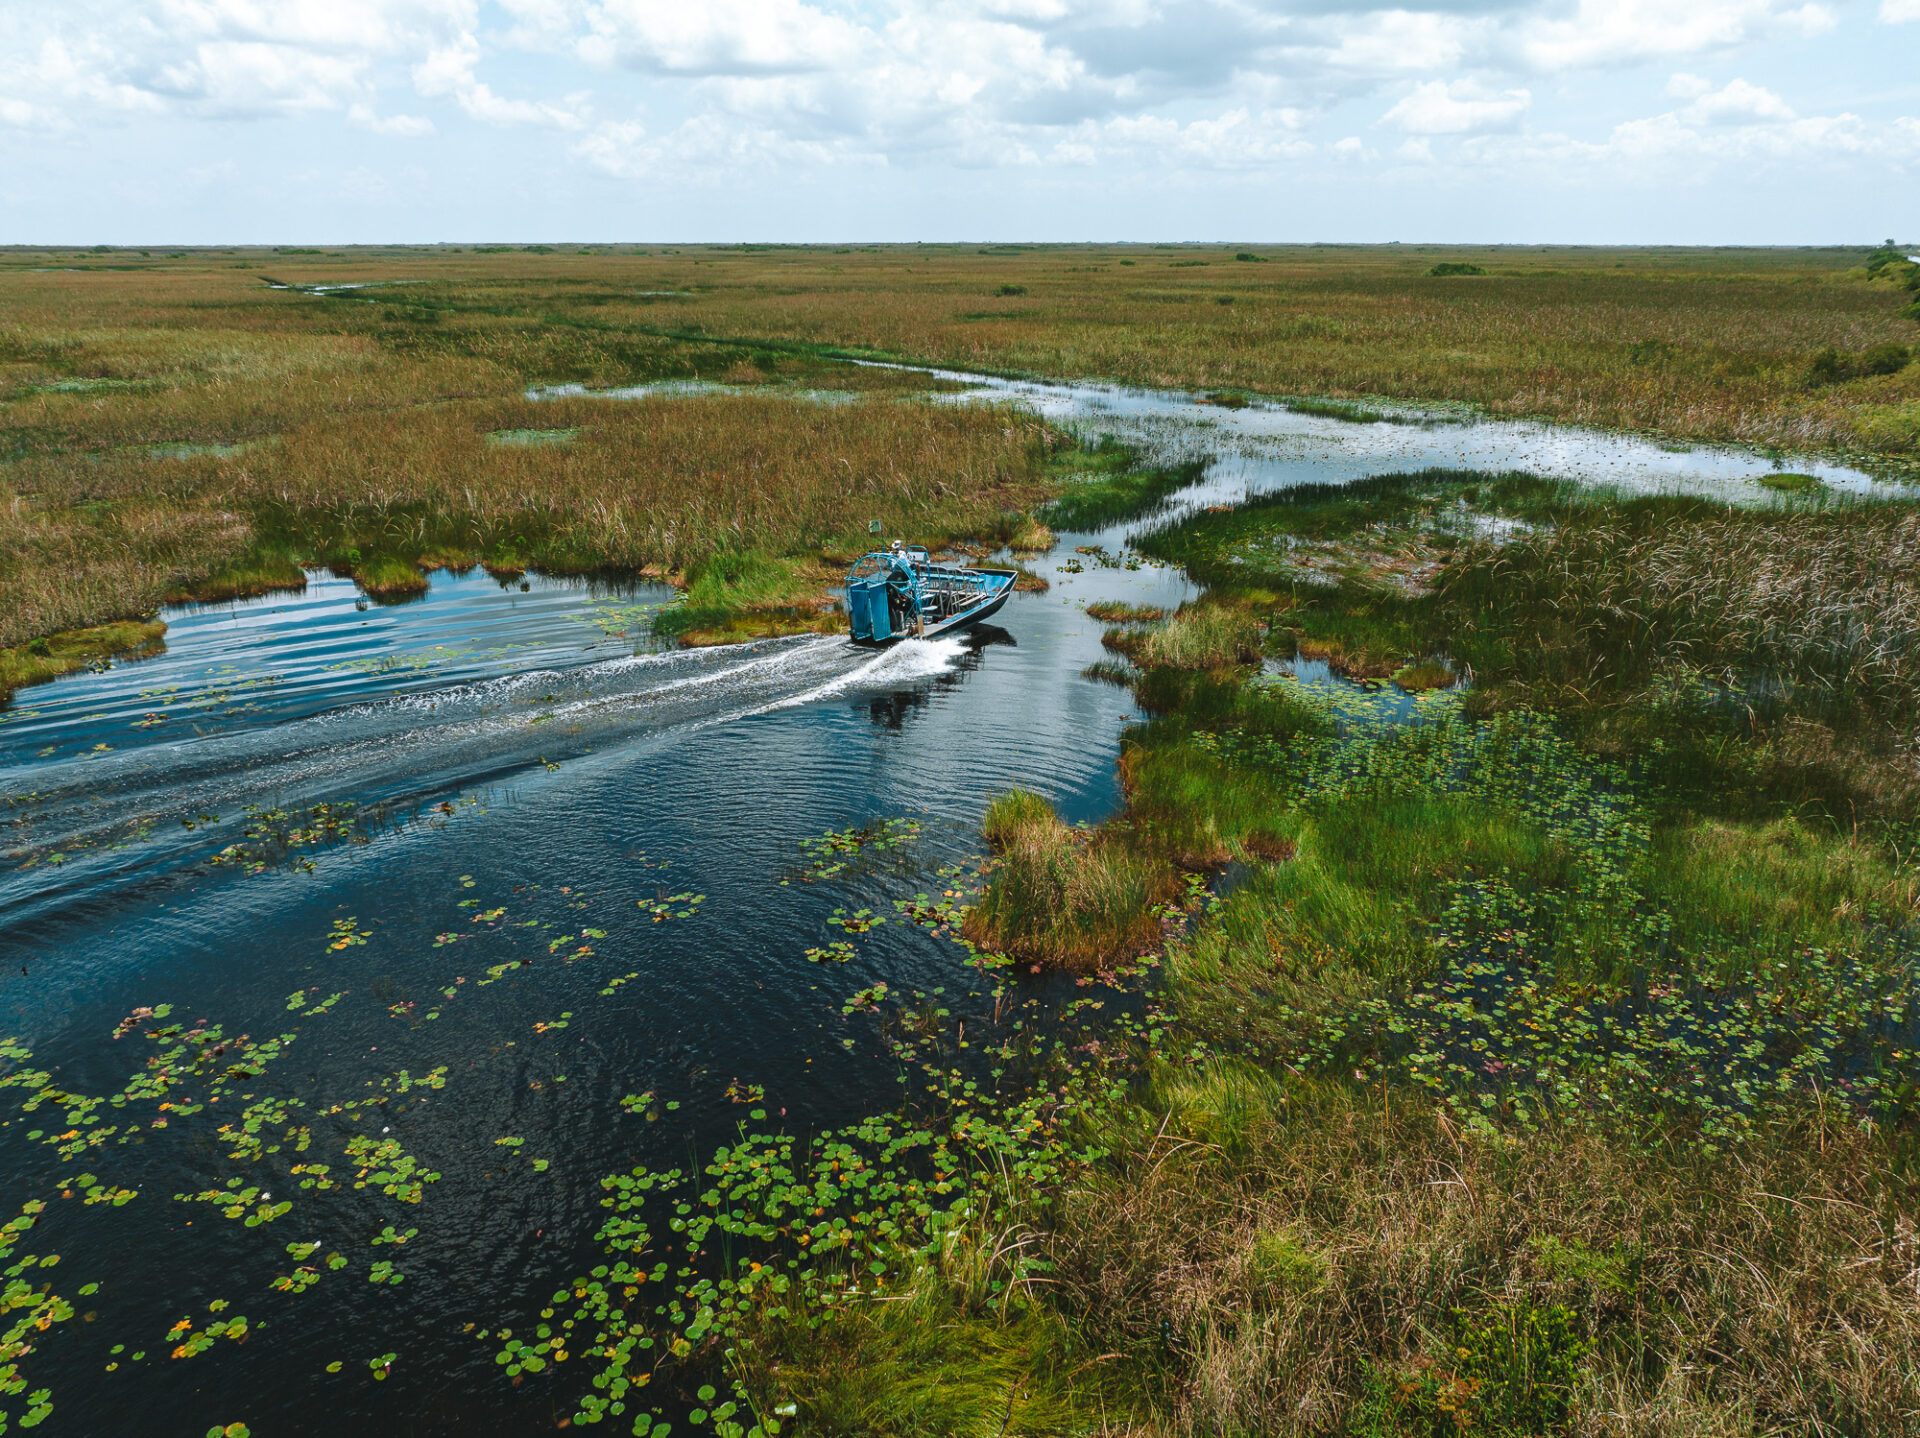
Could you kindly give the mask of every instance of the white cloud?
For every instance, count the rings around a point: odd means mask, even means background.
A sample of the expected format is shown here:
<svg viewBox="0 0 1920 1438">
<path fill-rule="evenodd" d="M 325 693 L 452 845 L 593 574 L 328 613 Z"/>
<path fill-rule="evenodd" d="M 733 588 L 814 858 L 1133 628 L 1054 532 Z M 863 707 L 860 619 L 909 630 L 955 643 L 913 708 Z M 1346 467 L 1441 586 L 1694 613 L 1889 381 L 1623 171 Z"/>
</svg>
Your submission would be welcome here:
<svg viewBox="0 0 1920 1438">
<path fill-rule="evenodd" d="M 1738 103 L 1702 108 L 1702 100 L 1681 109 L 1617 123 L 1601 141 L 1587 141 L 1556 133 L 1532 138 L 1491 136 L 1466 141 L 1462 156 L 1474 164 L 1504 167 L 1515 173 L 1536 168 L 1559 179 L 1574 174 L 1591 184 L 1611 170 L 1630 176 L 1635 184 L 1671 184 L 1678 178 L 1696 179 L 1715 166 L 1736 166 L 1743 182 L 1750 182 L 1758 167 L 1828 169 L 1842 162 L 1873 165 L 1884 178 L 1888 167 L 1908 168 L 1920 163 L 1920 120 L 1903 117 L 1878 125 L 1850 112 L 1824 116 L 1798 116 L 1772 93 L 1737 81 L 1702 99 L 1716 102 L 1731 91 Z"/>
<path fill-rule="evenodd" d="M 58 119 L 53 114 L 25 101 L 0 97 L 0 123 L 17 128 L 32 128 L 51 127 Z"/>
<path fill-rule="evenodd" d="M 403 52 L 424 37 L 471 29 L 478 23 L 474 0 L 158 0 L 158 33 L 180 39 L 251 40 L 331 51 L 370 54 Z"/>
<path fill-rule="evenodd" d="M 1384 114 L 1380 122 L 1413 134 L 1466 134 L 1514 128 L 1531 104 L 1531 94 L 1523 88 L 1495 94 L 1469 79 L 1450 83 L 1436 80 L 1422 83 Z"/>
<path fill-rule="evenodd" d="M 1098 137 L 1086 147 L 1099 155 L 1149 162 L 1176 162 L 1184 167 L 1211 169 L 1253 169 L 1313 154 L 1315 147 L 1300 135 L 1305 120 L 1300 112 L 1288 109 L 1268 110 L 1256 114 L 1237 108 L 1216 118 L 1197 120 L 1184 125 L 1162 117 L 1116 118 L 1099 127 L 1083 127 L 1082 133 Z"/>
<path fill-rule="evenodd" d="M 590 34 L 580 41 L 580 53 L 592 64 L 616 63 L 635 69 L 686 75 L 766 75 L 819 71 L 849 64 L 871 49 L 871 35 L 854 24 L 798 0 L 602 0 L 589 11 Z"/>
<path fill-rule="evenodd" d="M 669 179 L 708 186 L 722 186 L 748 175 L 772 173 L 783 168 L 829 164 L 846 157 L 830 145 L 794 141 L 775 131 L 727 124 L 710 117 L 696 117 L 657 139 L 650 139 L 646 128 L 638 122 L 601 123 L 574 146 L 574 153 L 594 168 L 614 177 L 631 180 Z"/>
<path fill-rule="evenodd" d="M 349 111 L 349 120 L 358 127 L 375 133 L 406 137 L 419 137 L 435 133 L 436 128 L 430 119 L 402 114 L 381 116 L 364 104 L 354 104 Z"/>
<path fill-rule="evenodd" d="M 205 114 L 246 115 L 337 109 L 343 97 L 361 91 L 366 61 L 358 56 L 329 54 L 275 42 L 224 40 L 199 44 L 191 57 L 160 69 L 148 83 L 156 91 Z"/>
<path fill-rule="evenodd" d="M 1328 22 L 1339 36 L 1326 55 L 1326 62 L 1334 67 L 1376 74 L 1389 74 L 1428 71 L 1459 64 L 1478 26 L 1453 14 L 1394 9 L 1369 12 Z"/>
<path fill-rule="evenodd" d="M 480 126 L 527 127 L 533 152 L 598 175 L 705 186 L 803 179 L 809 172 L 859 170 L 875 193 L 918 171 L 1100 172 L 1099 184 L 1164 184 L 1177 175 L 1331 177 L 1345 163 L 1464 168 L 1508 182 L 1545 164 L 1564 177 L 1642 169 L 1692 179 L 1714 165 L 1800 165 L 1830 176 L 1842 160 L 1881 181 L 1920 161 L 1920 129 L 1863 83 L 1858 114 L 1800 115 L 1800 57 L 1897 37 L 1860 25 L 1808 47 L 1835 22 L 1827 5 L 1786 0 L 1378 0 L 1346 7 L 1331 0 L 42 0 L 0 0 L 0 131 L 66 133 L 111 154 L 114 131 L 135 121 L 330 117 L 372 135 L 411 139 L 438 155 L 488 143 Z M 1881 21 L 1920 20 L 1920 0 L 1874 0 Z M 183 165 L 221 152 L 225 137 L 198 151 L 182 128 Z M 1376 148 L 1349 132 L 1377 114 Z M 1725 78 L 1737 47 L 1741 72 L 1776 84 Z M 1664 84 L 1667 101 L 1637 103 Z M 1803 94 L 1832 93 L 1830 77 Z"/>
<path fill-rule="evenodd" d="M 1521 52 L 1530 63 L 1549 71 L 1631 62 L 1728 48 L 1767 33 L 1818 34 L 1833 29 L 1837 19 L 1825 5 L 1807 4 L 1789 10 L 1773 0 L 1580 0 L 1573 16 L 1561 18 L 1529 18 L 1520 24 Z"/>
<path fill-rule="evenodd" d="M 588 97 L 583 93 L 567 97 L 566 103 L 507 99 L 496 94 L 489 85 L 477 78 L 475 72 L 480 53 L 478 43 L 469 34 L 453 44 L 436 49 L 412 69 L 415 90 L 425 99 L 452 98 L 469 117 L 494 125 L 532 125 L 565 130 L 579 130 L 585 126 L 589 112 Z"/>
<path fill-rule="evenodd" d="M 1683 113 L 1693 123 L 1720 125 L 1793 120 L 1796 114 L 1777 94 L 1736 78 L 1720 90 L 1697 95 Z"/>
</svg>

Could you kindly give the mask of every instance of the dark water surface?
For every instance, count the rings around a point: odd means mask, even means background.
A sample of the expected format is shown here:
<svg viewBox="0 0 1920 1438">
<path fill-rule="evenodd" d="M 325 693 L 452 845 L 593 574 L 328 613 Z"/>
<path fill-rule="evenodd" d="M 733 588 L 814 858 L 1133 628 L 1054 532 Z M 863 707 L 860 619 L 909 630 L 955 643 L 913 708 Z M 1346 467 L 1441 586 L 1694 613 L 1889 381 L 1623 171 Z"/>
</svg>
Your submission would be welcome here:
<svg viewBox="0 0 1920 1438">
<path fill-rule="evenodd" d="M 1080 677 L 1102 653 L 1088 600 L 1175 604 L 1193 591 L 1177 573 L 1106 565 L 1077 546 L 1124 553 L 1125 530 L 1071 537 L 1036 567 L 1055 581 L 963 640 L 907 642 L 878 653 L 817 636 L 690 652 L 655 650 L 646 621 L 668 592 L 438 574 L 419 603 L 366 607 L 349 583 L 317 574 L 306 593 L 170 615 L 166 655 L 22 691 L 0 718 L 0 1033 L 17 1039 L 0 1064 L 0 1220 L 45 1203 L 4 1264 L 59 1253 L 20 1279 L 66 1296 L 74 1316 L 24 1337 L 27 1390 L 51 1389 L 50 1433 L 191 1433 L 242 1420 L 256 1433 L 544 1433 L 572 1411 L 578 1384 L 562 1369 L 511 1386 L 480 1330 L 529 1326 L 558 1283 L 596 1263 L 602 1176 L 643 1164 L 685 1167 L 731 1131 L 752 1086 L 795 1133 L 897 1104 L 901 1071 L 845 999 L 876 981 L 977 1004 L 986 987 L 955 945 L 897 921 L 858 937 L 850 964 L 810 963 L 805 951 L 847 937 L 832 914 L 942 888 L 939 868 L 976 853 L 984 801 L 1014 783 L 1043 790 L 1075 821 L 1113 810 L 1118 733 L 1133 715 L 1127 692 Z M 1218 462 L 1182 503 L 1217 502 L 1276 485 L 1438 463 L 1525 465 L 1587 479 L 1747 489 L 1770 462 L 1520 426 L 1344 425 L 1267 408 L 1227 412 L 1176 395 L 997 383 L 977 390 Z M 918 821 L 916 841 L 821 882 L 802 878 L 800 840 L 886 818 Z M 152 1027 L 197 1025 L 225 1050 L 154 1079 Z M 410 1201 L 403 1157 L 356 1163 L 348 1147 L 393 1144 L 437 1178 Z M 245 1315 L 246 1331 L 172 1358 L 189 1335 Z M 311 1244 L 318 1279 L 303 1293 L 275 1289 Z M 172 1012 L 113 1037 L 138 1007 Z M 619 1102 L 651 1092 L 650 1120 Z M 368 1281 L 386 1260 L 404 1281 Z"/>
</svg>

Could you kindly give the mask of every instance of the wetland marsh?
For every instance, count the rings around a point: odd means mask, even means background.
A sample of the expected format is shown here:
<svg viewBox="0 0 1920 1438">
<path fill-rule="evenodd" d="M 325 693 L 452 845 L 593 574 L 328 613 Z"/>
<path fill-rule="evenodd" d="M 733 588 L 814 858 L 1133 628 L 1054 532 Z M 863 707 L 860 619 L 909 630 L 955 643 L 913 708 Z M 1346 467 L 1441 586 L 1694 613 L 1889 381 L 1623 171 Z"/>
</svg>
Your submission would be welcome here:
<svg viewBox="0 0 1920 1438">
<path fill-rule="evenodd" d="M 1899 426 L 1916 370 L 1805 385 L 1798 350 L 1886 342 L 1899 313 L 1857 256 L 1613 257 L 1464 254 L 1537 304 L 1494 336 L 1531 356 L 1497 395 L 1487 374 L 1402 350 L 1396 390 L 1356 308 L 1420 309 L 1433 253 L 1298 256 L 1268 265 L 1207 345 L 1148 316 L 1219 284 L 1210 252 L 1104 293 L 1055 253 L 926 255 L 840 253 L 198 258 L 175 269 L 52 276 L 7 272 L 10 706 L 0 710 L 0 1103 L 1 1429 L 533 1433 L 585 1423 L 624 1433 L 1519 1435 L 1920 1431 L 1917 913 L 1913 516 Z M 1030 577 L 991 627 L 867 652 L 833 632 L 832 574 L 878 527 L 970 555 L 1015 555 Z M 1563 413 L 1553 366 L 1607 370 L 1588 294 L 1677 336 Z M 129 646 L 43 638 L 125 620 L 165 625 Z M 168 332 L 146 308 L 208 299 L 222 319 Z M 1688 413 L 1686 435 L 1580 430 L 1542 416 L 1662 427 Z"/>
</svg>

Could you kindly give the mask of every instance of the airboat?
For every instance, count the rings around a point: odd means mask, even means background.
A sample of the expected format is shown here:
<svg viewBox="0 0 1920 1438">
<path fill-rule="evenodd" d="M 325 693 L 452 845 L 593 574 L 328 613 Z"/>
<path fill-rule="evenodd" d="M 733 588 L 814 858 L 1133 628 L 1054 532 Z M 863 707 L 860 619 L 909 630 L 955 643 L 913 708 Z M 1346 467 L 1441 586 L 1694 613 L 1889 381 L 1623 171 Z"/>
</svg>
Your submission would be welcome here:
<svg viewBox="0 0 1920 1438">
<path fill-rule="evenodd" d="M 935 565 L 926 549 L 895 542 L 888 550 L 869 553 L 852 565 L 846 581 L 846 602 L 852 638 L 858 643 L 885 644 L 903 638 L 930 638 L 962 630 L 998 612 L 1013 591 L 1016 571 Z"/>
</svg>

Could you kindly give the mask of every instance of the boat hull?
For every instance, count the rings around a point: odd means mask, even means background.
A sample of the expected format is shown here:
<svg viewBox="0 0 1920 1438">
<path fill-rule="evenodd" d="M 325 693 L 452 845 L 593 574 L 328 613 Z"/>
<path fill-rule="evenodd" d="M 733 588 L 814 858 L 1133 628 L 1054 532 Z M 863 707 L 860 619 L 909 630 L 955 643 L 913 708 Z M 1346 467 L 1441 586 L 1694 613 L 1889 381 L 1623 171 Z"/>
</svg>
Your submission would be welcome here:
<svg viewBox="0 0 1920 1438">
<path fill-rule="evenodd" d="M 916 622 L 911 615 L 902 615 L 890 604 L 884 576 L 855 582 L 850 575 L 847 597 L 852 642 L 867 647 L 881 647 L 905 638 L 930 638 L 955 633 L 988 619 L 1003 607 L 1019 576 L 1012 570 L 945 571 L 946 578 L 962 577 L 980 595 L 974 602 L 954 612 Z M 917 571 L 916 585 L 923 583 L 927 570 Z M 914 589 L 911 602 L 918 605 L 919 588 Z"/>
<path fill-rule="evenodd" d="M 1003 607 L 1013 590 L 1012 579 L 992 597 L 974 608 L 950 617 L 936 626 L 930 626 L 922 637 L 931 638 L 962 630 L 985 620 L 995 614 Z"/>
</svg>

